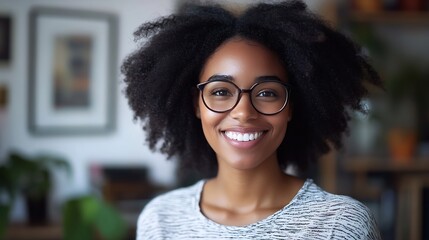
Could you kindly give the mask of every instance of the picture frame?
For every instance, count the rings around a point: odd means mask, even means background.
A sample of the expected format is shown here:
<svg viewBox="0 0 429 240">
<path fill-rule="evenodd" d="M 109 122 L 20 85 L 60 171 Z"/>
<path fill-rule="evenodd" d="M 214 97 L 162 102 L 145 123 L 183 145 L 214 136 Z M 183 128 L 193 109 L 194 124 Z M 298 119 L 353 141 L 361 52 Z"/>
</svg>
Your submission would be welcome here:
<svg viewBox="0 0 429 240">
<path fill-rule="evenodd" d="M 0 65 L 9 65 L 12 55 L 12 45 L 11 47 L 12 41 L 12 19 L 10 15 L 2 13 L 0 13 Z"/>
<path fill-rule="evenodd" d="M 29 24 L 30 28 L 29 47 L 30 51 L 29 64 L 29 114 L 28 123 L 30 132 L 35 135 L 59 135 L 107 133 L 114 128 L 115 120 L 117 74 L 117 49 L 118 23 L 116 15 L 109 13 L 66 9 L 44 8 L 34 8 L 30 11 Z"/>
<path fill-rule="evenodd" d="M 227 9 L 233 13 L 238 15 L 246 9 L 251 3 L 252 2 L 240 1 L 230 1 L 224 0 L 222 1 L 217 1 L 217 4 L 221 5 L 222 7 Z M 182 12 L 186 7 L 186 6 L 190 4 L 195 5 L 193 4 L 200 5 L 205 5 L 209 4 L 213 1 L 211 0 L 179 0 L 175 1 L 175 12 L 178 13 Z"/>
</svg>

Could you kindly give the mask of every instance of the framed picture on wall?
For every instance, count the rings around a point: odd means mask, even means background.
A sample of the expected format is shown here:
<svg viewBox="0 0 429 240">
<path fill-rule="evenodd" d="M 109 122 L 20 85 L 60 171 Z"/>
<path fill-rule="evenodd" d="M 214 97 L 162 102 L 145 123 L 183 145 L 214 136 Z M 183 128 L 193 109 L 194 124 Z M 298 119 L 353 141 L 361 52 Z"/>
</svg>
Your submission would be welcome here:
<svg viewBox="0 0 429 240">
<path fill-rule="evenodd" d="M 41 8 L 34 8 L 30 13 L 29 27 L 30 31 L 30 52 L 29 117 L 29 128 L 32 133 L 40 135 L 53 134 L 85 134 L 104 133 L 113 129 L 114 123 L 115 96 L 117 81 L 117 30 L 117 19 L 114 14 L 107 13 L 61 9 Z"/>
<path fill-rule="evenodd" d="M 10 16 L 5 14 L 0 14 L 0 65 L 6 65 L 10 63 L 11 57 L 11 49 L 12 25 L 12 21 Z"/>
</svg>

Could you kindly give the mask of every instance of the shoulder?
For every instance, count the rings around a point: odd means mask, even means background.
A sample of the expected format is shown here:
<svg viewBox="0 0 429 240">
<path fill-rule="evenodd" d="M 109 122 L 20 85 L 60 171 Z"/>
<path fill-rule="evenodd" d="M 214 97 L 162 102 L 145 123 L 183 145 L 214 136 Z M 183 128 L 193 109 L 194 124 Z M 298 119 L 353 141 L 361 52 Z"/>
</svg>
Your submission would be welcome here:
<svg viewBox="0 0 429 240">
<path fill-rule="evenodd" d="M 177 189 L 176 189 L 166 193 L 160 195 L 151 200 L 145 207 L 140 215 L 145 215 L 154 213 L 161 214 L 165 212 L 169 212 L 171 213 L 186 206 L 190 206 L 196 199 L 197 195 L 200 194 L 201 185 L 203 184 L 203 181 L 200 181 L 191 186 Z"/>
<path fill-rule="evenodd" d="M 301 190 L 300 189 L 301 193 L 298 193 L 297 198 L 302 202 L 306 202 L 310 204 L 317 205 L 325 209 L 327 208 L 334 212 L 341 212 L 349 210 L 365 212 L 369 212 L 369 209 L 365 205 L 351 197 L 347 196 L 330 193 L 324 190 L 317 185 L 311 180 L 307 180 Z"/>
<path fill-rule="evenodd" d="M 139 216 L 137 224 L 137 236 L 162 236 L 164 230 L 170 227 L 171 223 L 180 221 L 184 221 L 188 218 L 192 218 L 195 214 L 195 210 L 198 206 L 197 200 L 202 188 L 203 181 L 200 181 L 191 186 L 174 190 L 171 191 L 158 196 L 151 200 L 144 208 Z"/>
<path fill-rule="evenodd" d="M 356 236 L 356 239 L 380 239 L 380 234 L 374 217 L 371 211 L 365 205 L 358 201 L 352 198 L 344 196 L 337 196 L 338 200 L 334 201 L 332 205 L 331 204 L 331 209 L 338 212 L 332 234 L 337 238 L 342 239 L 348 236 Z"/>
<path fill-rule="evenodd" d="M 380 239 L 379 233 L 376 222 L 372 213 L 365 205 L 351 197 L 329 193 L 323 190 L 311 181 L 306 183 L 308 185 L 304 194 L 303 195 L 303 202 L 308 201 L 314 214 L 325 212 L 319 216 L 321 216 L 330 222 L 331 235 L 336 239 L 353 238 L 352 236 L 356 237 L 356 239 Z"/>
<path fill-rule="evenodd" d="M 348 196 L 335 194 L 327 192 L 321 188 L 311 181 L 308 184 L 307 190 L 305 195 L 310 199 L 313 199 L 315 204 L 320 206 L 324 208 L 328 208 L 331 212 L 340 213 L 345 213 L 349 212 L 354 213 L 360 212 L 369 215 L 370 211 L 365 205 L 353 198 Z"/>
</svg>

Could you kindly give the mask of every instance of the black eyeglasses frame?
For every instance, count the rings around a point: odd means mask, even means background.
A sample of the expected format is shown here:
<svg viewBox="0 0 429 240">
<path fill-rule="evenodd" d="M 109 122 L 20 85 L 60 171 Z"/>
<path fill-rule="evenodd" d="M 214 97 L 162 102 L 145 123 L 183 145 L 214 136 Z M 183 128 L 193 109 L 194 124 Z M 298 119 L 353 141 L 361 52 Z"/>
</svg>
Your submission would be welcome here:
<svg viewBox="0 0 429 240">
<path fill-rule="evenodd" d="M 252 106 L 257 112 L 261 114 L 270 116 L 271 115 L 275 115 L 281 112 L 287 105 L 289 101 L 291 93 L 291 85 L 288 83 L 272 79 L 273 80 L 266 80 L 254 83 L 249 89 L 243 89 L 237 86 L 236 84 L 229 80 L 223 79 L 218 79 L 214 80 L 210 80 L 202 83 L 197 84 L 196 86 L 200 91 L 202 93 L 206 85 L 213 82 L 227 82 L 235 86 L 239 91 L 239 95 L 235 104 L 229 109 L 224 111 L 220 111 L 214 110 L 208 106 L 204 99 L 203 94 L 201 94 L 201 97 L 206 108 L 214 112 L 219 113 L 224 113 L 230 111 L 236 107 L 241 99 L 243 93 L 248 93 L 250 97 L 250 101 Z M 262 83 L 266 83 L 267 82 L 274 82 L 278 83 L 282 85 L 286 88 L 287 94 L 287 96 L 284 104 L 278 112 L 272 113 L 267 114 L 260 111 L 256 108 L 252 100 L 251 93 L 253 89 L 257 86 Z"/>
</svg>

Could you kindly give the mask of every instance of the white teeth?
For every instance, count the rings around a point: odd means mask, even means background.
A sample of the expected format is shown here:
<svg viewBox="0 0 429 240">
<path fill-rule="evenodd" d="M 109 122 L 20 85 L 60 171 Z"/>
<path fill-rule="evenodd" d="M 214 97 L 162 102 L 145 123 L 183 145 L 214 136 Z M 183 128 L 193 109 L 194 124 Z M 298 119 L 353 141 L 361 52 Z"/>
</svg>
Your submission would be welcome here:
<svg viewBox="0 0 429 240">
<path fill-rule="evenodd" d="M 246 132 L 243 136 L 243 141 L 249 141 L 250 139 L 248 132 L 247 134 Z"/>
<path fill-rule="evenodd" d="M 240 141 L 244 142 L 251 141 L 258 139 L 262 134 L 262 132 L 249 133 L 245 133 L 235 132 L 226 131 L 225 134 L 228 138 L 233 140 Z"/>
</svg>

